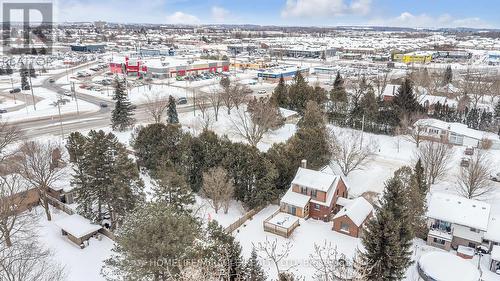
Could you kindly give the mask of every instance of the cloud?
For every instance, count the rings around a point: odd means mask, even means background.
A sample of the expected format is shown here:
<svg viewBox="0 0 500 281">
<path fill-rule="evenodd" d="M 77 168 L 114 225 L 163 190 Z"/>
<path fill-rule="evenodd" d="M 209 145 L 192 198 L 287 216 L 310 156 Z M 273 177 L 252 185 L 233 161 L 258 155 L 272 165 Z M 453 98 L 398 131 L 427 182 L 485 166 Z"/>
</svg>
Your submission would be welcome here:
<svg viewBox="0 0 500 281">
<path fill-rule="evenodd" d="M 287 0 L 286 4 L 281 13 L 282 17 L 286 18 L 291 17 L 316 17 L 337 16 L 350 14 L 365 15 L 370 12 L 372 0 L 354 0 L 350 1 L 342 0 Z"/>
<path fill-rule="evenodd" d="M 393 18 L 385 19 L 380 19 L 372 20 L 371 24 L 390 26 L 405 27 L 438 28 L 468 27 L 475 28 L 487 28 L 491 27 L 491 25 L 477 17 L 463 18 L 458 19 L 448 14 L 444 14 L 437 16 L 433 16 L 426 14 L 421 14 L 415 15 L 409 12 L 403 12 L 398 16 Z"/>
<path fill-rule="evenodd" d="M 168 16 L 167 17 L 167 23 L 176 24 L 196 24 L 200 22 L 199 18 L 194 15 L 183 13 L 185 12 L 178 11 Z"/>
<path fill-rule="evenodd" d="M 215 22 L 224 22 L 230 14 L 229 11 L 221 7 L 217 6 L 213 6 L 211 9 L 211 13 L 212 17 Z"/>
</svg>

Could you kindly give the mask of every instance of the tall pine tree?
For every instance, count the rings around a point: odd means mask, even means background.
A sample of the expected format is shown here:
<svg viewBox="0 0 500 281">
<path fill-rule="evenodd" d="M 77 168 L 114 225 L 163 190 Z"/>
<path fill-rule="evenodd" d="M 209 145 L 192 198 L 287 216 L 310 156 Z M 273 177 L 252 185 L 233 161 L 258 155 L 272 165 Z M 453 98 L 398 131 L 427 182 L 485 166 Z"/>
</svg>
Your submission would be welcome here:
<svg viewBox="0 0 500 281">
<path fill-rule="evenodd" d="M 24 90 L 29 90 L 30 88 L 29 84 L 28 83 L 28 79 L 27 74 L 28 76 L 28 71 L 24 63 L 21 63 L 20 71 L 21 83 L 21 89 Z"/>
<path fill-rule="evenodd" d="M 164 164 L 164 165 L 156 170 L 154 177 L 154 195 L 156 200 L 172 207 L 172 209 L 178 212 L 185 212 L 190 210 L 185 207 L 194 203 L 195 201 L 194 196 L 187 184 L 185 180 L 185 177 L 178 173 L 175 169 Z"/>
<path fill-rule="evenodd" d="M 283 76 L 281 76 L 278 84 L 274 90 L 273 92 L 270 100 L 273 105 L 278 107 L 287 108 L 289 107 L 288 94 L 288 89 L 284 79 Z"/>
<path fill-rule="evenodd" d="M 174 98 L 170 95 L 169 97 L 167 109 L 167 123 L 170 124 L 178 124 L 179 122 L 178 115 L 176 107 L 176 102 Z"/>
<path fill-rule="evenodd" d="M 113 100 L 115 100 L 115 107 L 112 112 L 111 123 L 112 121 L 112 129 L 115 130 L 123 131 L 133 126 L 136 120 L 133 118 L 134 112 L 136 107 L 129 101 L 126 91 L 124 82 L 117 77 L 114 82 L 114 86 L 115 88 L 114 93 Z"/>
</svg>

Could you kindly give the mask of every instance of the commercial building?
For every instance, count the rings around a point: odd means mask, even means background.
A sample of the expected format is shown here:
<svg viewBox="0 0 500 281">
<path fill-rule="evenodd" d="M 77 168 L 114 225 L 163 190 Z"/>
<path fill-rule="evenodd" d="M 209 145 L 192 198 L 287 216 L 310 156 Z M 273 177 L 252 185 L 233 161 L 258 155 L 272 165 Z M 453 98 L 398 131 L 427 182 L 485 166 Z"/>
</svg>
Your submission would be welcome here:
<svg viewBox="0 0 500 281">
<path fill-rule="evenodd" d="M 103 52 L 105 51 L 105 46 L 107 45 L 101 44 L 81 44 L 77 45 L 70 45 L 71 51 L 80 52 L 94 53 Z"/>
<path fill-rule="evenodd" d="M 229 62 L 227 61 L 206 60 L 190 59 L 182 59 L 174 57 L 166 57 L 147 59 L 142 59 L 125 57 L 123 58 L 119 58 L 109 64 L 110 70 L 113 73 L 120 73 L 129 75 L 144 76 L 155 78 L 165 78 L 190 75 L 195 75 L 210 72 L 220 72 L 229 71 Z"/>
<path fill-rule="evenodd" d="M 434 52 L 428 51 L 418 51 L 416 52 L 412 52 L 404 54 L 394 54 L 393 56 L 393 60 L 409 64 L 412 63 L 427 63 L 431 62 L 433 58 Z"/>
<path fill-rule="evenodd" d="M 277 67 L 268 69 L 258 72 L 258 78 L 265 80 L 272 81 L 277 81 L 282 77 L 286 80 L 290 80 L 294 78 L 296 74 L 300 72 L 304 76 L 309 74 L 309 68 L 305 67 L 293 66 L 286 66 L 284 67 Z"/>
<path fill-rule="evenodd" d="M 320 58 L 324 55 L 326 57 L 330 57 L 334 56 L 336 52 L 335 48 L 327 47 L 322 48 L 322 47 L 297 46 L 287 46 L 285 47 L 272 47 L 268 50 L 271 56 L 280 57 L 306 58 Z"/>
</svg>

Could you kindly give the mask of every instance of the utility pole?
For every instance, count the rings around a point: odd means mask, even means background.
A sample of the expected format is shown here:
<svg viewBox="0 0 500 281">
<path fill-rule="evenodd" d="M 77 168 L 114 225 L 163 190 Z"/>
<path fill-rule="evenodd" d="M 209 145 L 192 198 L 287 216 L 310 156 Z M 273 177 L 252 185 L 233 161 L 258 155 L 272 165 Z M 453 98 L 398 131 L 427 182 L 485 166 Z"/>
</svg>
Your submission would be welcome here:
<svg viewBox="0 0 500 281">
<path fill-rule="evenodd" d="M 60 104 L 61 100 L 58 100 L 57 103 L 58 108 L 58 112 L 60 124 L 61 134 L 61 138 L 64 139 L 64 135 L 63 126 L 61 112 L 60 108 Z"/>
<path fill-rule="evenodd" d="M 13 79 L 11 76 L 10 79 L 12 88 L 12 92 L 14 101 L 14 104 L 17 104 L 16 99 L 16 95 L 14 90 Z"/>
<path fill-rule="evenodd" d="M 32 96 L 33 105 L 35 112 L 36 110 L 36 104 L 34 96 L 33 88 L 32 84 L 31 73 L 29 76 L 30 88 Z"/>
<path fill-rule="evenodd" d="M 77 112 L 77 116 L 79 116 L 79 108 L 77 94 L 75 88 L 75 83 L 73 82 L 72 81 L 71 90 L 73 92 L 73 96 L 75 100 Z"/>
<path fill-rule="evenodd" d="M 361 136 L 360 139 L 360 148 L 362 148 L 363 144 L 364 127 L 365 120 L 365 116 L 363 113 L 362 120 Z"/>
</svg>

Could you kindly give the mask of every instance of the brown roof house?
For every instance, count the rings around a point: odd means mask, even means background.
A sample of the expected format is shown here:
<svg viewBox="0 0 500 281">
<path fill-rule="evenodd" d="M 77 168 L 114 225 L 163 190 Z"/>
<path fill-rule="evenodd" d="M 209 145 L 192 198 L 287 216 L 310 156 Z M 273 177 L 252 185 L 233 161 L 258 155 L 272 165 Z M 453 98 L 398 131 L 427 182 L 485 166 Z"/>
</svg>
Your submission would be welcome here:
<svg viewBox="0 0 500 281">
<path fill-rule="evenodd" d="M 364 197 L 360 197 L 353 199 L 339 198 L 337 204 L 344 206 L 333 218 L 333 230 L 354 237 L 361 237 L 364 225 L 373 214 L 373 207 Z"/>
</svg>

